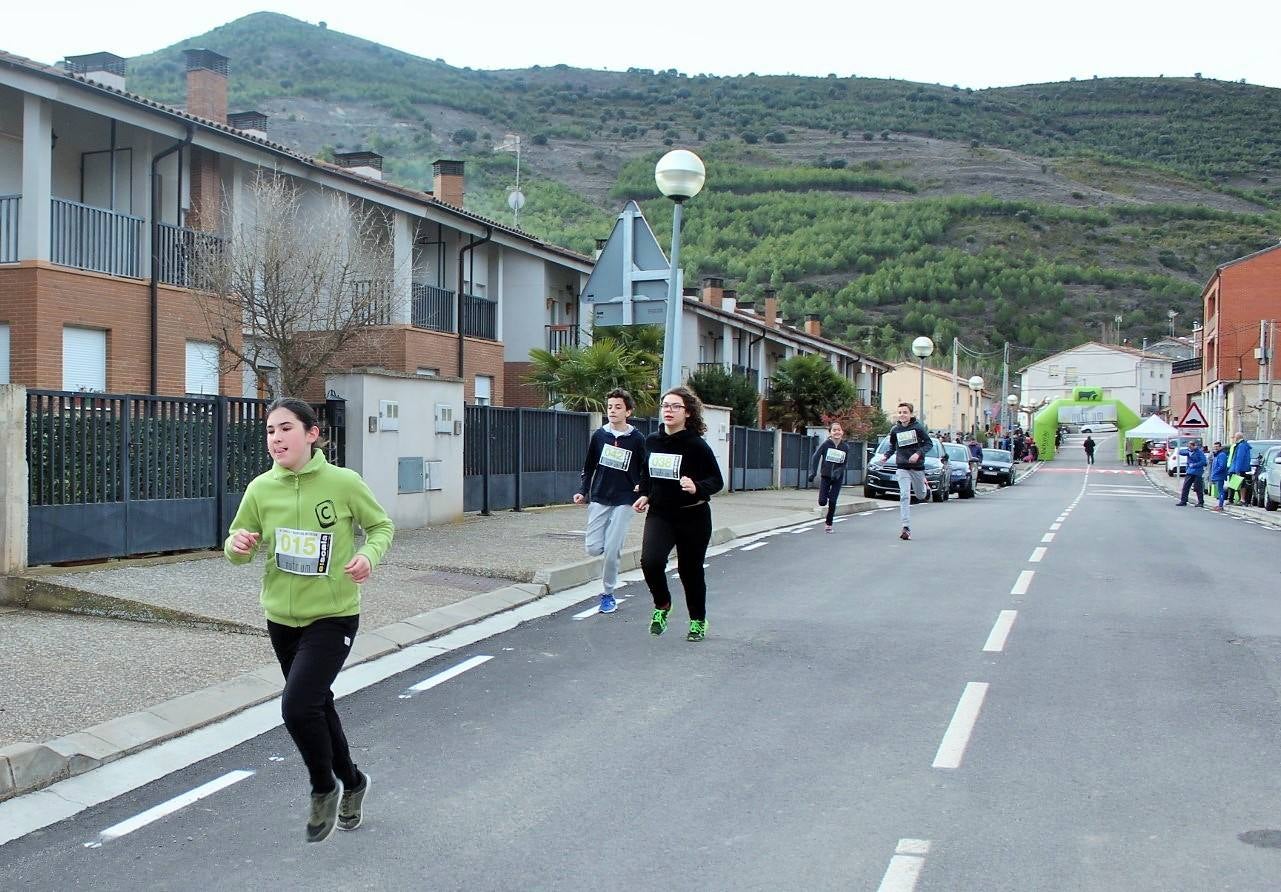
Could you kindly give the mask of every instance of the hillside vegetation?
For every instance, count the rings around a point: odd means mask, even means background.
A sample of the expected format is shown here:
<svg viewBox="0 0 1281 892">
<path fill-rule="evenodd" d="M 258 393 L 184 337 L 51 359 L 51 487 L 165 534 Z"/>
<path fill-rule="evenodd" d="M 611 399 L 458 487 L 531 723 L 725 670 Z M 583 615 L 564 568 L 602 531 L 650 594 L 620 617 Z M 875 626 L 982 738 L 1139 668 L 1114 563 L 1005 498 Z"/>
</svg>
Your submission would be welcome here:
<svg viewBox="0 0 1281 892">
<path fill-rule="evenodd" d="M 725 78 L 665 71 L 600 72 L 558 67 L 495 72 L 460 69 L 279 15 L 259 12 L 130 63 L 130 88 L 170 103 L 183 103 L 182 48 L 206 46 L 230 57 L 232 110 L 256 108 L 272 115 L 272 137 L 311 153 L 370 148 L 385 154 L 388 179 L 429 188 L 431 160 L 448 156 L 468 161 L 468 208 L 510 221 L 504 195 L 514 184 L 515 158 L 491 149 L 509 132 L 523 136 L 521 228 L 584 252 L 606 234 L 624 200 L 638 199 L 663 243 L 669 238 L 670 207 L 652 185 L 653 160 L 670 145 L 694 148 L 708 161 L 707 190 L 688 205 L 682 255 L 688 281 L 706 273 L 726 276 L 748 297 L 768 285 L 779 290 L 787 314 L 819 313 L 828 334 L 894 359 L 917 333 L 945 343 L 954 335 L 981 351 L 1008 340 L 1030 357 L 1096 336 L 1100 322 L 1122 315 L 1122 333 L 1136 341 L 1168 334 L 1167 310 L 1176 310 L 1183 325 L 1199 317 L 1199 289 L 1217 264 L 1273 244 L 1281 234 L 1281 108 L 1278 90 L 1190 77 L 1099 79 L 984 90 L 865 78 L 766 76 Z"/>
</svg>

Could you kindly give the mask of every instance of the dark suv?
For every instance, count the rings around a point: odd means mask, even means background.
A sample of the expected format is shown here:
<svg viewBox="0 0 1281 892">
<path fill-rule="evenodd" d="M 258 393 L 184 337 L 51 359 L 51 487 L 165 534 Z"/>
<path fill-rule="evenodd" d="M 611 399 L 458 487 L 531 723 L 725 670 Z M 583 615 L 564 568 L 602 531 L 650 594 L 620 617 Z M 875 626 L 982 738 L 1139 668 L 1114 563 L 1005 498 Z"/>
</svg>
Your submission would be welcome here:
<svg viewBox="0 0 1281 892">
<path fill-rule="evenodd" d="M 888 437 L 882 437 L 877 446 L 876 455 L 867 470 L 864 486 L 864 496 L 871 498 L 882 496 L 899 497 L 899 488 L 896 476 L 896 459 L 892 453 L 884 462 L 879 460 L 887 446 Z M 925 458 L 925 476 L 931 491 L 932 501 L 941 502 L 948 500 L 950 484 L 950 460 L 938 439 L 931 438 L 932 445 Z"/>
</svg>

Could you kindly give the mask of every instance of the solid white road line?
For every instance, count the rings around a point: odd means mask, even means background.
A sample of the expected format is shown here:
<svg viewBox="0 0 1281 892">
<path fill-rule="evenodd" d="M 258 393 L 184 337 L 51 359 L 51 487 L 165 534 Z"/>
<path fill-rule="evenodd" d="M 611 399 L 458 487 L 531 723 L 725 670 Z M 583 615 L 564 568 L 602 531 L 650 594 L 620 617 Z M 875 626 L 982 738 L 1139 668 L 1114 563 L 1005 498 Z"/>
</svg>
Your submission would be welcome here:
<svg viewBox="0 0 1281 892">
<path fill-rule="evenodd" d="M 427 678 L 411 686 L 405 694 L 400 695 L 403 700 L 413 693 L 419 693 L 439 685 L 494 658 L 488 655 L 479 655 L 470 658 L 452 667 Z"/>
<path fill-rule="evenodd" d="M 101 831 L 97 842 L 85 843 L 86 847 L 98 847 L 103 843 L 113 840 L 128 834 L 232 785 L 253 775 L 253 770 L 235 770 L 179 796 L 151 808 L 135 816 Z"/>
<path fill-rule="evenodd" d="M 1035 574 L 1034 570 L 1023 570 L 1019 575 L 1010 592 L 1011 595 L 1021 595 L 1026 594 Z"/>
<path fill-rule="evenodd" d="M 1044 534 L 1041 541 L 1044 543 L 1048 543 L 1053 542 L 1056 534 L 1052 532 L 1048 532 Z"/>
<path fill-rule="evenodd" d="M 983 648 L 983 652 L 1001 652 L 1018 612 L 1014 610 L 1001 610 L 995 623 Z"/>
<path fill-rule="evenodd" d="M 930 847 L 930 840 L 908 839 L 900 839 L 896 848 L 896 853 L 891 859 L 886 871 L 878 888 L 878 892 L 913 892 L 917 883 Z"/>
<path fill-rule="evenodd" d="M 1043 558 L 1047 551 L 1047 548 L 1043 547 L 1036 547 L 1028 558 L 1028 562 L 1040 562 Z"/>
<path fill-rule="evenodd" d="M 960 766 L 967 745 L 989 686 L 986 682 L 969 682 L 964 689 L 953 716 L 936 754 L 932 767 L 936 768 L 953 769 Z"/>
<path fill-rule="evenodd" d="M 739 550 L 744 551 L 750 551 L 759 548 L 763 547 L 768 543 L 762 542 L 758 542 L 745 546 Z"/>
</svg>

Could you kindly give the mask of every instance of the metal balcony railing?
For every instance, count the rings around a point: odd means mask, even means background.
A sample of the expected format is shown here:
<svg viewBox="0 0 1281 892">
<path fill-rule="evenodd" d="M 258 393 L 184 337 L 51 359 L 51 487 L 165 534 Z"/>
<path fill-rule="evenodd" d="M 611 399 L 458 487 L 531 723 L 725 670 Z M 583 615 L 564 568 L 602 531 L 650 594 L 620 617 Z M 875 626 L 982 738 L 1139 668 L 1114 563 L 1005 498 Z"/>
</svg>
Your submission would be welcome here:
<svg viewBox="0 0 1281 892">
<path fill-rule="evenodd" d="M 701 371 L 712 369 L 720 369 L 729 374 L 745 377 L 755 383 L 758 377 L 758 370 L 752 367 L 743 365 L 720 362 L 698 362 L 698 370 Z"/>
<path fill-rule="evenodd" d="M 145 222 L 142 218 L 53 197 L 51 221 L 51 260 L 54 264 L 131 278 L 141 278 L 141 249 Z"/>
<path fill-rule="evenodd" d="M 454 332 L 454 315 L 455 295 L 453 291 L 438 287 L 419 283 L 412 283 L 411 323 L 415 327 L 444 332 Z"/>
<path fill-rule="evenodd" d="M 388 325 L 391 321 L 391 284 L 385 280 L 362 280 L 352 282 L 352 299 L 353 317 L 359 316 L 364 325 Z"/>
<path fill-rule="evenodd" d="M 21 195 L 2 195 L 0 199 L 0 263 L 12 263 L 18 260 L 19 215 Z"/>
<path fill-rule="evenodd" d="M 466 336 L 483 338 L 492 340 L 496 340 L 496 302 L 469 294 L 463 293 L 462 298 L 462 333 Z"/>
<path fill-rule="evenodd" d="M 226 248 L 225 240 L 215 235 L 159 222 L 156 249 L 159 269 L 158 280 L 163 283 L 188 288 L 197 287 L 195 280 L 202 264 L 219 261 Z"/>
<path fill-rule="evenodd" d="M 547 346 L 547 350 L 554 354 L 558 353 L 566 347 L 579 346 L 579 330 L 577 324 L 545 325 Z"/>
</svg>

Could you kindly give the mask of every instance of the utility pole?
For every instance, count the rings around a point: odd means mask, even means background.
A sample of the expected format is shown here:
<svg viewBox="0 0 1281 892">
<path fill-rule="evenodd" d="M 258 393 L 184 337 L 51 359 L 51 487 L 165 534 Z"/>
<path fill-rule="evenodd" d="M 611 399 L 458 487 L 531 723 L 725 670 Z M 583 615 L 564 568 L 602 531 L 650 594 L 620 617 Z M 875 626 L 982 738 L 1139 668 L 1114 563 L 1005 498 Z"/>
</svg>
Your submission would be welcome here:
<svg viewBox="0 0 1281 892">
<path fill-rule="evenodd" d="M 1003 434 L 1013 426 L 1010 422 L 1008 414 L 1009 409 L 1007 399 L 1009 391 L 1009 343 L 1005 341 L 1003 352 L 1002 377 L 1001 416 L 1003 421 L 1002 428 Z"/>
<path fill-rule="evenodd" d="M 958 399 L 958 349 L 959 339 L 954 336 L 952 347 L 952 365 L 951 388 L 952 403 L 951 422 L 951 430 L 955 431 L 959 430 L 957 414 L 959 410 Z"/>
<path fill-rule="evenodd" d="M 1260 427 L 1257 439 L 1266 439 L 1271 437 L 1271 406 L 1272 320 L 1260 320 L 1259 345 L 1260 419 Z"/>
</svg>

